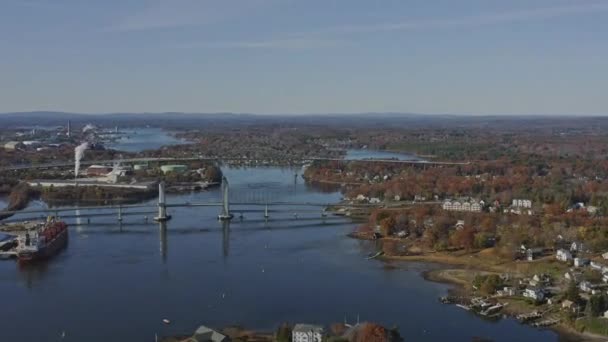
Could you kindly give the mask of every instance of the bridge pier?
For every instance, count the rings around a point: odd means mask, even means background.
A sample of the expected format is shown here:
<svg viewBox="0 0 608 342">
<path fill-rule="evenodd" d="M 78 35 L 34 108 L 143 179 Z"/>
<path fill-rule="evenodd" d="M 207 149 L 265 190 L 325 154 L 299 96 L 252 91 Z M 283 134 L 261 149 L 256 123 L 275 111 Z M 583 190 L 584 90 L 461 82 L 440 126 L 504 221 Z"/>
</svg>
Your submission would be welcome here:
<svg viewBox="0 0 608 342">
<path fill-rule="evenodd" d="M 221 187 L 222 199 L 222 210 L 221 212 L 218 216 L 218 220 L 223 221 L 228 221 L 232 219 L 234 215 L 230 212 L 229 205 L 229 184 L 227 178 L 224 176 L 222 179 Z"/>
<path fill-rule="evenodd" d="M 121 222 L 122 222 L 123 218 L 122 217 L 122 205 L 119 205 L 118 210 L 118 221 Z"/>
<path fill-rule="evenodd" d="M 172 218 L 169 214 L 168 216 L 166 212 L 165 191 L 165 183 L 161 181 L 159 184 L 158 210 L 158 216 L 154 217 L 155 222 L 163 222 L 167 221 Z"/>
</svg>

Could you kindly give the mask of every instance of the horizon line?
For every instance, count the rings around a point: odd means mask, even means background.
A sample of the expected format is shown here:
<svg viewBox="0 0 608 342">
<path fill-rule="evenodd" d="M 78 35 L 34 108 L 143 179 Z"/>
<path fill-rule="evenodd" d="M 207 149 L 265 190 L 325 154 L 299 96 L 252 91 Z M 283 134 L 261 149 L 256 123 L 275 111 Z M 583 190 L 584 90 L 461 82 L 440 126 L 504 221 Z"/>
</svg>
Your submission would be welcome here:
<svg viewBox="0 0 608 342">
<path fill-rule="evenodd" d="M 298 113 L 270 113 L 248 112 L 224 112 L 220 111 L 216 112 L 199 112 L 167 111 L 151 112 L 147 111 L 135 112 L 123 112 L 119 111 L 107 112 L 78 112 L 54 110 L 32 110 L 28 111 L 14 111 L 0 112 L 0 117 L 6 115 L 33 114 L 43 114 L 47 115 L 58 114 L 88 116 L 133 115 L 168 115 L 172 114 L 183 115 L 237 115 L 260 116 L 266 117 L 271 116 L 279 117 L 284 116 L 298 117 L 305 116 L 351 116 L 374 115 L 414 116 L 429 116 L 436 117 L 440 116 L 463 117 L 578 117 L 608 117 L 608 112 L 604 114 L 550 113 L 527 113 L 523 114 L 511 113 L 489 114 L 467 113 L 425 113 L 392 111 L 385 111 L 345 112 L 318 112 L 306 113 L 302 112 Z"/>
</svg>

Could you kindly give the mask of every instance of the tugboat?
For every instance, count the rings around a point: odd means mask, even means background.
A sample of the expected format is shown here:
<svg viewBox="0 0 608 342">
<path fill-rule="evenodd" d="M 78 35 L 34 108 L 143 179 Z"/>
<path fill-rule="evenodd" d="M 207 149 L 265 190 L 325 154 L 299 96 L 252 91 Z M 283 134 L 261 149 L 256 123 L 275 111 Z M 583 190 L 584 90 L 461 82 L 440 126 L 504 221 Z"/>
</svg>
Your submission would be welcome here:
<svg viewBox="0 0 608 342">
<path fill-rule="evenodd" d="M 32 231 L 29 231 L 24 235 L 19 238 L 19 243 L 16 250 L 19 262 L 29 262 L 46 259 L 51 257 L 67 244 L 68 238 L 68 231 L 66 222 L 57 220 L 55 217 L 49 216 L 46 222 Z"/>
</svg>

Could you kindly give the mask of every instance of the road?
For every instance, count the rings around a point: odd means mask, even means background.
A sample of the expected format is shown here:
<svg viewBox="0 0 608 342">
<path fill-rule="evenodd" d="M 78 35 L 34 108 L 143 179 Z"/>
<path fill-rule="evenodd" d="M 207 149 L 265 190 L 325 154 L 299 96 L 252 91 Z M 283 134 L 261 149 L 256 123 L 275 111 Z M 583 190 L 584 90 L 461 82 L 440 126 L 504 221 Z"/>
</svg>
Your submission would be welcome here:
<svg viewBox="0 0 608 342">
<path fill-rule="evenodd" d="M 264 162 L 264 160 L 259 160 L 248 158 L 223 158 L 199 156 L 197 157 L 182 157 L 178 158 L 158 157 L 130 158 L 124 159 L 100 160 L 82 160 L 80 164 L 83 166 L 95 164 L 99 164 L 112 165 L 116 163 L 130 164 L 152 162 L 176 162 L 199 161 L 211 161 L 216 162 L 227 161 L 247 161 Z M 330 158 L 314 157 L 312 158 L 293 160 L 305 164 L 316 161 L 334 161 L 357 162 L 370 162 L 387 163 L 408 164 L 413 165 L 417 164 L 424 165 L 469 165 L 471 162 L 446 162 L 430 161 L 408 160 L 384 159 L 375 159 L 347 160 L 339 158 Z M 1 167 L 0 171 L 24 170 L 31 169 L 43 169 L 69 167 L 74 167 L 74 161 L 67 161 L 65 162 L 60 162 L 37 164 L 24 164 Z"/>
</svg>

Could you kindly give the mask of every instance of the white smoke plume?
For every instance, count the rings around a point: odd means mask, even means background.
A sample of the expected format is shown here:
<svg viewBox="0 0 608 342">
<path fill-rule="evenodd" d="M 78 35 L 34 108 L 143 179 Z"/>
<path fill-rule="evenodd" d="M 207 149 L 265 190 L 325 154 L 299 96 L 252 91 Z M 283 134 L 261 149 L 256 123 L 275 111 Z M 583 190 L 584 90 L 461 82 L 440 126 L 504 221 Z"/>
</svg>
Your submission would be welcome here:
<svg viewBox="0 0 608 342">
<path fill-rule="evenodd" d="M 85 133 L 90 130 L 94 131 L 98 128 L 94 125 L 92 124 L 88 124 L 84 126 L 82 132 Z"/>
<path fill-rule="evenodd" d="M 83 157 L 84 157 L 84 152 L 89 148 L 88 143 L 85 142 L 75 148 L 75 178 L 77 178 L 79 173 L 80 167 L 80 162 Z"/>
</svg>

